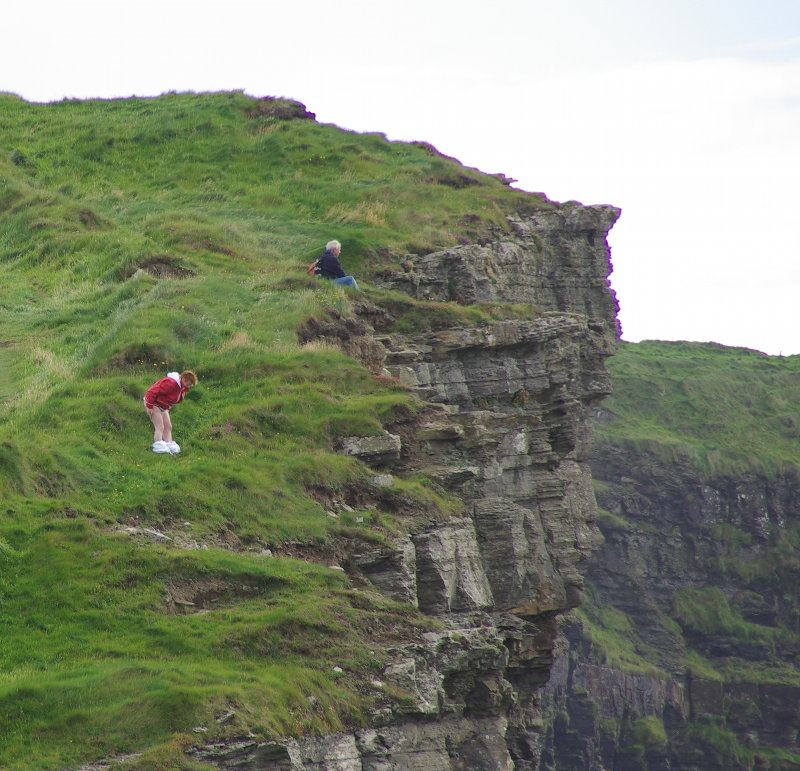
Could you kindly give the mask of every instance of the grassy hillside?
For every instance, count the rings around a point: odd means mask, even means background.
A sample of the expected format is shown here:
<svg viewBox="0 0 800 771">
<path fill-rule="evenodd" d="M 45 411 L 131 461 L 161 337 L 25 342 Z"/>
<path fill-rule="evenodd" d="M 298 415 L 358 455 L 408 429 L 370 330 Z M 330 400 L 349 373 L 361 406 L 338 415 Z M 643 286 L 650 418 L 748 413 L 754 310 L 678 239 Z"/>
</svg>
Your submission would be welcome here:
<svg viewBox="0 0 800 771">
<path fill-rule="evenodd" d="M 425 145 L 394 143 L 307 120 L 293 103 L 224 93 L 39 105 L 0 95 L 0 515 L 0 767 L 70 767 L 83 760 L 156 746 L 160 764 L 177 764 L 183 742 L 251 730 L 259 736 L 332 730 L 360 721 L 387 695 L 369 684 L 384 645 L 401 631 L 424 623 L 412 611 L 351 585 L 335 565 L 338 538 L 377 539 L 406 526 L 401 516 L 372 504 L 331 518 L 313 491 L 339 496 L 351 487 L 369 490 L 369 469 L 330 450 L 336 436 L 375 433 L 396 411 L 417 409 L 411 396 L 330 347 L 297 345 L 297 325 L 330 307 L 349 312 L 346 291 L 305 277 L 304 267 L 331 237 L 343 242 L 343 263 L 361 279 L 410 251 L 427 251 L 505 227 L 505 212 L 550 204 L 441 156 Z M 145 389 L 166 371 L 192 367 L 201 383 L 174 413 L 175 437 L 185 450 L 175 457 L 150 454 L 151 428 L 140 402 Z M 401 510 L 435 517 L 454 505 L 416 478 L 399 481 L 392 493 Z M 436 312 L 442 319 L 459 312 L 443 305 Z"/>
<path fill-rule="evenodd" d="M 685 457 L 708 472 L 762 471 L 771 474 L 782 468 L 800 466 L 800 356 L 776 357 L 745 349 L 724 347 L 715 344 L 645 342 L 637 344 L 623 343 L 617 356 L 610 362 L 615 392 L 603 405 L 614 417 L 602 430 L 604 437 L 655 452 L 664 457 Z"/>
</svg>

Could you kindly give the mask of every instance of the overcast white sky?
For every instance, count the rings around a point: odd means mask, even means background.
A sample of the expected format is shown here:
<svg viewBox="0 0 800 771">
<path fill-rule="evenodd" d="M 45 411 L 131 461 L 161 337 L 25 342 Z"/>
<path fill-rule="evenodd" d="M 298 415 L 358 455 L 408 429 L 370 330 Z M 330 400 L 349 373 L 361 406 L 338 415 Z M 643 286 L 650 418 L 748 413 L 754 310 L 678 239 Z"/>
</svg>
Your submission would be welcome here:
<svg viewBox="0 0 800 771">
<path fill-rule="evenodd" d="M 624 212 L 611 237 L 624 338 L 711 340 L 783 354 L 799 353 L 800 227 L 796 186 L 800 177 L 800 0 L 413 0 L 307 0 L 261 1 L 105 0 L 98 2 L 29 0 L 4 9 L 4 39 L 0 54 L 0 88 L 34 100 L 241 88 L 254 95 L 286 95 L 302 100 L 323 121 L 358 130 L 382 131 L 393 139 L 424 139 L 470 165 L 515 177 L 524 189 L 542 191 L 554 199 L 619 205 Z"/>
</svg>

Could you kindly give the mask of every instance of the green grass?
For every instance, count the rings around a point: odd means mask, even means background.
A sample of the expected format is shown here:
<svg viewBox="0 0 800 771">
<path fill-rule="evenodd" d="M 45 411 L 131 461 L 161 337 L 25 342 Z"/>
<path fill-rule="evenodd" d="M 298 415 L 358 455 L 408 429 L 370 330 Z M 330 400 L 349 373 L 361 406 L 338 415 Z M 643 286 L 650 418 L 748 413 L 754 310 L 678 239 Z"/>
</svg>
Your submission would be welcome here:
<svg viewBox="0 0 800 771">
<path fill-rule="evenodd" d="M 667 736 L 663 721 L 658 717 L 654 715 L 649 715 L 635 721 L 631 728 L 632 737 L 635 743 L 647 749 L 663 749 L 667 743 Z"/>
<path fill-rule="evenodd" d="M 696 750 L 703 753 L 704 760 L 710 766 L 721 768 L 752 768 L 755 761 L 755 768 L 778 769 L 787 770 L 800 768 L 800 754 L 782 747 L 759 747 L 755 749 L 745 745 L 735 733 L 711 722 L 689 722 L 682 731 L 683 739 L 691 743 Z"/>
<path fill-rule="evenodd" d="M 120 762 L 117 767 L 121 771 L 161 771 L 166 768 L 172 771 L 210 771 L 215 767 L 211 764 L 193 760 L 186 755 L 186 750 L 197 742 L 196 736 L 176 734 L 168 741 L 149 749 L 140 756 L 127 761 Z"/>
<path fill-rule="evenodd" d="M 343 262 L 374 299 L 392 304 L 400 326 L 411 330 L 532 315 L 530 307 L 467 308 L 409 301 L 369 286 L 373 272 L 399 266 L 404 254 L 431 252 L 506 226 L 506 214 L 552 205 L 540 196 L 524 194 L 420 146 L 279 116 L 285 102 L 260 102 L 237 92 L 32 105 L 12 95 L 0 95 L 0 528 L 0 767 L 59 768 L 112 754 L 152 748 L 150 766 L 180 754 L 183 739 L 199 723 L 220 734 L 214 711 L 236 707 L 236 729 L 264 736 L 335 730 L 361 721 L 373 698 L 362 684 L 382 657 L 370 647 L 376 630 L 424 623 L 410 610 L 352 590 L 339 572 L 300 560 L 258 557 L 260 549 L 331 549 L 340 538 L 377 540 L 408 528 L 410 518 L 369 502 L 371 470 L 331 450 L 338 436 L 377 433 L 394 415 L 420 408 L 408 391 L 377 377 L 332 347 L 298 344 L 297 326 L 331 308 L 350 314 L 350 295 L 340 287 L 306 278 L 304 267 L 332 237 L 343 242 Z M 195 368 L 201 383 L 174 413 L 175 436 L 185 450 L 175 458 L 148 453 L 152 433 L 140 401 L 145 388 L 170 369 Z M 393 495 L 403 509 L 431 519 L 449 515 L 460 505 L 419 476 L 398 480 Z M 189 586 L 215 587 L 208 613 L 176 613 L 166 597 Z M 367 500 L 357 517 L 329 518 L 315 490 L 345 497 L 355 489 Z M 174 538 L 164 546 L 118 532 L 120 525 L 156 527 Z M 188 549 L 185 542 L 210 543 L 211 549 Z"/>
<path fill-rule="evenodd" d="M 703 756 L 710 767 L 721 768 L 750 768 L 753 760 L 754 751 L 740 743 L 736 734 L 729 730 L 710 722 L 704 722 L 696 721 L 685 724 L 681 731 L 683 739 L 689 743 L 698 752 L 702 752 Z"/>
<path fill-rule="evenodd" d="M 756 586 L 769 586 L 785 595 L 785 599 L 793 598 L 794 605 L 800 604 L 798 581 L 800 574 L 800 526 L 788 521 L 777 533 L 773 543 L 758 549 L 747 548 L 752 545 L 752 537 L 735 526 L 719 526 L 715 533 L 722 548 L 722 553 L 715 560 L 715 566 L 722 575 Z"/>
<path fill-rule="evenodd" d="M 667 461 L 687 462 L 708 473 L 762 472 L 772 475 L 786 468 L 800 466 L 800 356 L 772 357 L 745 349 L 698 343 L 645 342 L 636 344 L 623 343 L 617 355 L 609 363 L 614 382 L 614 393 L 604 405 L 616 418 L 601 429 L 604 440 L 623 444 Z"/>
<path fill-rule="evenodd" d="M 303 561 L 236 554 L 217 549 L 187 551 L 153 546 L 144 548 L 127 535 L 109 533 L 101 524 L 84 517 L 44 518 L 33 514 L 6 524 L 4 536 L 9 548 L 2 559 L 3 673 L 0 677 L 0 753 L 7 764 L 59 765 L 82 757 L 135 749 L 142 736 L 158 741 L 198 723 L 209 726 L 211 738 L 219 731 L 213 713 L 234 705 L 240 722 L 265 736 L 341 728 L 347 721 L 359 722 L 368 700 L 356 698 L 337 682 L 331 667 L 338 664 L 350 672 L 367 671 L 381 660 L 358 639 L 377 613 L 353 603 L 341 573 Z M 405 613 L 384 608 L 379 615 L 397 615 L 401 623 Z M 190 606 L 169 603 L 176 596 L 195 603 Z M 308 700 L 313 694 L 320 705 L 313 709 Z"/>
<path fill-rule="evenodd" d="M 778 685 L 787 685 L 800 687 L 800 670 L 793 664 L 779 660 L 757 661 L 748 661 L 741 659 L 730 657 L 719 664 L 719 671 L 726 680 L 732 682 L 749 682 Z"/>
<path fill-rule="evenodd" d="M 667 678 L 667 673 L 647 659 L 647 648 L 638 637 L 634 626 L 629 617 L 622 611 L 610 605 L 601 604 L 592 598 L 574 612 L 582 625 L 585 634 L 591 642 L 593 653 L 602 663 L 626 672 L 661 678 Z"/>
<path fill-rule="evenodd" d="M 724 680 L 723 676 L 715 667 L 714 663 L 695 650 L 688 649 L 684 658 L 686 669 L 692 676 L 702 679 L 720 682 Z"/>
<path fill-rule="evenodd" d="M 599 507 L 597 517 L 599 526 L 604 532 L 617 530 L 628 531 L 632 529 L 633 525 L 624 517 L 618 514 Z"/>
<path fill-rule="evenodd" d="M 722 636 L 747 641 L 772 643 L 781 632 L 777 629 L 763 626 L 746 621 L 739 612 L 732 608 L 726 596 L 719 588 L 713 587 L 703 588 L 683 588 L 674 595 L 674 615 L 682 626 L 693 633 L 708 636 Z"/>
<path fill-rule="evenodd" d="M 785 771 L 792 769 L 800 769 L 800 753 L 794 752 L 778 747 L 759 748 L 756 754 L 767 762 L 767 767 L 771 769 L 781 769 Z"/>
<path fill-rule="evenodd" d="M 501 319 L 528 319 L 543 315 L 543 311 L 535 306 L 524 304 L 498 303 L 485 303 L 473 305 L 463 305 L 453 302 L 437 302 L 417 300 L 399 292 L 369 287 L 366 292 L 367 297 L 387 310 L 393 316 L 392 329 L 397 332 L 412 333 L 435 331 L 442 329 L 463 326 L 479 326 Z"/>
<path fill-rule="evenodd" d="M 800 686 L 800 671 L 791 664 L 775 660 L 771 661 L 747 661 L 733 657 L 726 657 L 721 660 L 713 662 L 696 651 L 688 649 L 684 660 L 687 672 L 697 678 L 719 682 L 742 682 Z"/>
</svg>

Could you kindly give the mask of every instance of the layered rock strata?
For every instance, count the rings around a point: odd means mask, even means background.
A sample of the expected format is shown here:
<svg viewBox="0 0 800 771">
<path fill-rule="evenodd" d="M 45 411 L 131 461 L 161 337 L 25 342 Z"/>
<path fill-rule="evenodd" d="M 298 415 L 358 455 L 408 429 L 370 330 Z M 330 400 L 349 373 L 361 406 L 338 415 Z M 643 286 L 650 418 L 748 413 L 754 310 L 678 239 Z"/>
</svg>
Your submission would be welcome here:
<svg viewBox="0 0 800 771">
<path fill-rule="evenodd" d="M 481 245 L 463 245 L 419 257 L 411 254 L 412 271 L 391 277 L 387 284 L 420 299 L 457 302 L 467 304 L 486 302 L 531 303 L 545 309 L 582 315 L 586 319 L 618 332 L 617 302 L 608 282 L 610 267 L 606 237 L 621 211 L 611 206 L 586 206 L 573 202 L 551 207 L 545 207 L 526 216 L 509 218 L 510 234 Z"/>
<path fill-rule="evenodd" d="M 368 580 L 382 592 L 439 618 L 440 630 L 393 649 L 382 679 L 409 695 L 406 704 L 374 718 L 374 728 L 347 734 L 271 745 L 248 742 L 226 755 L 226 747 L 208 748 L 198 755 L 223 767 L 314 769 L 534 769 L 539 762 L 540 728 L 539 691 L 549 677 L 559 613 L 580 603 L 583 582 L 578 565 L 598 543 L 590 470 L 586 462 L 588 410 L 608 393 L 611 385 L 603 363 L 617 341 L 616 302 L 608 284 L 610 265 L 606 234 L 620 213 L 613 207 L 572 204 L 546 206 L 541 212 L 511 221 L 511 232 L 486 245 L 466 245 L 410 260 L 414 270 L 382 277 L 386 285 L 422 299 L 534 304 L 538 310 L 531 316 L 415 334 L 397 334 L 380 310 L 362 303 L 358 319 L 313 323 L 302 335 L 337 339 L 343 348 L 397 379 L 415 391 L 430 405 L 421 417 L 389 427 L 391 433 L 368 441 L 350 437 L 341 448 L 371 464 L 388 464 L 392 472 L 422 471 L 463 501 L 463 512 L 446 522 L 427 517 L 390 548 L 358 547 L 346 567 L 355 578 Z"/>
</svg>

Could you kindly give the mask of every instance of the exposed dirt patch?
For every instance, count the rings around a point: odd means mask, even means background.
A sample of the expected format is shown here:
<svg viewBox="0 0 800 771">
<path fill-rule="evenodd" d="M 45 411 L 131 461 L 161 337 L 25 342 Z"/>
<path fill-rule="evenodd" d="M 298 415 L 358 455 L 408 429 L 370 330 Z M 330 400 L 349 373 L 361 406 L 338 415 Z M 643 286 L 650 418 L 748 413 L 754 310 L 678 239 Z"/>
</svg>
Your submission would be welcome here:
<svg viewBox="0 0 800 771">
<path fill-rule="evenodd" d="M 486 245 L 503 236 L 503 230 L 493 223 L 485 221 L 479 216 L 475 214 L 467 214 L 460 219 L 458 228 L 459 236 L 459 242 L 462 244 L 475 244 Z"/>
<path fill-rule="evenodd" d="M 410 144 L 424 150 L 430 155 L 441 158 L 460 163 L 455 157 L 446 155 L 440 151 L 431 143 L 424 141 L 414 141 Z"/>
<path fill-rule="evenodd" d="M 443 185 L 455 189 L 461 189 L 482 184 L 479 180 L 459 172 L 445 173 L 430 177 L 426 181 L 429 183 Z"/>
<path fill-rule="evenodd" d="M 286 543 L 273 547 L 272 551 L 275 556 L 294 558 L 330 567 L 339 566 L 346 556 L 345 544 L 332 542 L 324 545 L 310 545 L 298 543 Z"/>
<path fill-rule="evenodd" d="M 230 247 L 226 246 L 208 238 L 202 238 L 197 240 L 187 241 L 187 245 L 199 250 L 205 250 L 214 253 L 235 257 L 237 254 L 235 250 Z"/>
<path fill-rule="evenodd" d="M 141 260 L 128 268 L 125 273 L 126 278 L 132 275 L 140 269 L 158 278 L 177 279 L 195 275 L 195 271 L 190 268 L 178 257 L 171 255 L 152 255 Z"/>
<path fill-rule="evenodd" d="M 95 212 L 87 208 L 78 210 L 78 218 L 82 225 L 89 229 L 96 229 L 101 227 L 105 224 L 101 217 Z"/>
<path fill-rule="evenodd" d="M 28 164 L 29 160 L 26 155 L 19 150 L 15 148 L 9 155 L 9 160 L 16 166 L 24 166 Z"/>
<path fill-rule="evenodd" d="M 115 369 L 123 369 L 146 366 L 151 367 L 155 365 L 160 368 L 163 362 L 167 360 L 167 354 L 162 348 L 145 343 L 137 345 L 130 346 L 113 355 L 102 369 L 103 372 Z M 155 367 L 157 374 L 162 370 Z"/>
<path fill-rule="evenodd" d="M 255 106 L 247 110 L 246 114 L 251 118 L 262 118 L 267 117 L 282 120 L 315 120 L 316 115 L 308 110 L 301 102 L 289 99 L 271 96 L 267 96 L 259 99 Z"/>
<path fill-rule="evenodd" d="M 132 761 L 142 756 L 141 752 L 116 755 L 105 759 L 96 761 L 79 767 L 76 771 L 107 771 L 126 762 Z"/>
<path fill-rule="evenodd" d="M 389 308 L 366 301 L 358 301 L 353 304 L 354 312 L 358 318 L 364 320 L 376 331 L 388 331 L 397 320 Z"/>
<path fill-rule="evenodd" d="M 310 317 L 298 328 L 298 340 L 303 345 L 316 340 L 324 340 L 336 345 L 346 354 L 358 360 L 373 373 L 381 373 L 386 353 L 382 344 L 372 337 L 373 327 L 359 317 L 345 317 L 335 309 L 329 309 L 326 318 Z"/>
<path fill-rule="evenodd" d="M 337 309 L 331 308 L 327 310 L 327 318 L 311 317 L 301 324 L 298 330 L 298 340 L 302 344 L 321 338 L 334 339 L 344 341 L 356 336 L 361 336 L 370 334 L 372 330 L 365 322 L 358 318 L 352 317 L 344 317 Z"/>
<path fill-rule="evenodd" d="M 283 278 L 274 284 L 274 289 L 286 291 L 297 291 L 316 288 L 319 286 L 320 278 L 306 274 L 301 275 L 299 274 Z"/>
<path fill-rule="evenodd" d="M 214 533 L 197 534 L 191 522 L 177 520 L 173 517 L 166 517 L 154 525 L 150 522 L 143 524 L 138 516 L 130 516 L 124 521 L 113 526 L 114 531 L 157 544 L 171 545 L 181 549 L 195 550 L 200 549 L 220 549 L 256 557 L 269 557 L 274 556 L 272 551 L 262 542 L 242 540 L 231 526 Z"/>
<path fill-rule="evenodd" d="M 221 438 L 237 431 L 237 429 L 233 422 L 229 420 L 221 425 L 214 425 L 209 429 L 209 433 L 212 438 Z"/>
<path fill-rule="evenodd" d="M 372 614 L 369 618 L 369 629 L 365 630 L 370 641 L 370 645 L 377 650 L 381 650 L 388 646 L 407 645 L 411 642 L 422 642 L 422 635 L 429 630 L 427 627 L 431 620 L 426 618 L 414 618 L 415 611 L 411 610 L 406 612 L 398 611 L 389 614 L 384 610 L 378 614 Z M 366 582 L 367 590 L 352 589 L 346 594 L 351 607 L 362 610 L 373 610 L 381 607 L 385 598 L 371 583 Z"/>
<path fill-rule="evenodd" d="M 68 492 L 70 488 L 67 478 L 64 474 L 53 470 L 50 470 L 45 473 L 39 474 L 35 482 L 35 488 L 38 493 L 46 497 L 52 498 L 61 496 Z"/>
<path fill-rule="evenodd" d="M 205 577 L 189 579 L 173 579 L 168 583 L 165 601 L 168 612 L 175 614 L 188 614 L 212 610 L 248 598 L 262 594 L 265 588 L 261 583 L 249 579 L 227 580 L 217 577 Z M 274 580 L 274 587 L 284 583 L 280 578 Z"/>
<path fill-rule="evenodd" d="M 308 494 L 316 500 L 328 511 L 338 512 L 344 505 L 347 512 L 359 509 L 375 510 L 397 515 L 412 517 L 424 515 L 418 503 L 402 492 L 390 487 L 377 487 L 365 484 L 350 484 L 346 488 L 334 492 L 326 488 L 310 486 L 306 488 Z"/>
</svg>

